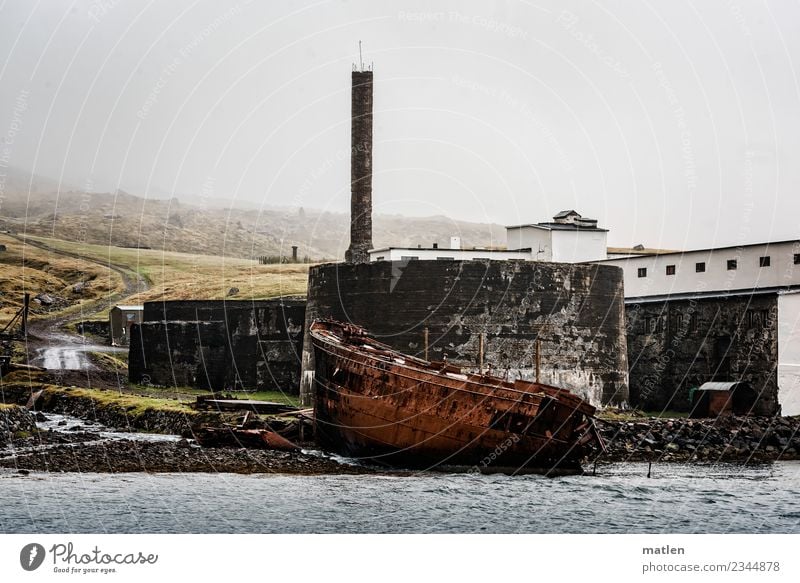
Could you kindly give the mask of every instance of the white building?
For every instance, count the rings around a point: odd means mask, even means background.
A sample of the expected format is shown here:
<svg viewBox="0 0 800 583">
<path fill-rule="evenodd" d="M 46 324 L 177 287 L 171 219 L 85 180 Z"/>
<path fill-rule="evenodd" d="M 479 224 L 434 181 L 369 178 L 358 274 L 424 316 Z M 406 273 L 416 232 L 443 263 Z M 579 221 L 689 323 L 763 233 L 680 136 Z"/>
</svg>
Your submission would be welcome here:
<svg viewBox="0 0 800 583">
<path fill-rule="evenodd" d="M 584 218 L 574 210 L 559 212 L 551 222 L 510 226 L 506 227 L 507 237 L 506 249 L 473 248 L 463 250 L 459 237 L 452 237 L 449 250 L 437 246 L 412 248 L 390 247 L 370 250 L 370 261 L 439 260 L 473 260 L 477 259 L 546 261 L 551 262 L 576 263 L 600 260 L 607 258 L 607 229 L 597 228 L 597 220 Z"/>
<path fill-rule="evenodd" d="M 655 312 L 665 313 L 669 304 L 676 313 L 686 309 L 694 300 L 718 302 L 719 309 L 733 301 L 745 302 L 747 313 L 755 313 L 755 319 L 745 319 L 738 324 L 733 339 L 724 342 L 737 342 L 738 335 L 746 336 L 749 329 L 756 327 L 765 330 L 757 342 L 770 347 L 773 338 L 772 331 L 777 332 L 777 343 L 771 364 L 764 372 L 765 378 L 777 373 L 777 399 L 783 415 L 800 415 L 800 240 L 785 241 L 679 252 L 660 253 L 608 259 L 600 263 L 622 267 L 624 271 L 625 301 L 627 306 L 644 312 L 649 304 Z M 720 338 L 731 332 L 717 328 L 711 320 L 693 334 L 704 336 L 704 343 L 722 345 Z M 754 305 L 764 305 L 758 298 L 773 298 L 768 314 L 760 315 Z M 733 350 L 729 348 L 714 356 L 723 359 Z M 671 353 L 678 353 L 681 348 L 673 344 Z M 632 369 L 631 378 L 635 382 L 638 374 Z M 644 364 L 643 357 L 630 362 Z M 651 339 L 658 339 L 658 331 Z"/>
<path fill-rule="evenodd" d="M 672 299 L 704 293 L 728 293 L 740 291 L 751 293 L 756 289 L 766 293 L 800 285 L 800 242 L 796 240 L 680 252 L 660 253 L 613 258 L 602 261 L 603 264 L 620 266 L 624 271 L 625 299 L 637 300 L 646 298 L 663 299 L 668 296 Z"/>
<path fill-rule="evenodd" d="M 607 230 L 598 228 L 596 220 L 584 218 L 573 209 L 559 213 L 549 222 L 506 227 L 508 248 L 528 248 L 532 249 L 530 259 L 539 261 L 573 263 L 596 261 L 607 258 Z"/>
</svg>

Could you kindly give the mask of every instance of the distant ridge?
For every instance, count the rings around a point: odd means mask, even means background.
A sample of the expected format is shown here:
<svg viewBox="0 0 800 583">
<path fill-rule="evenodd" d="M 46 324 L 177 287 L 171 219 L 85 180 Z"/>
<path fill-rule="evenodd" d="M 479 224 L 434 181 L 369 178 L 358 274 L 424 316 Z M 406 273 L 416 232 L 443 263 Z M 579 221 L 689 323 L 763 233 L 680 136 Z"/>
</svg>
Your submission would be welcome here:
<svg viewBox="0 0 800 583">
<path fill-rule="evenodd" d="M 47 178 L 33 178 L 37 188 L 27 191 L 30 178 L 20 172 L 6 176 L 5 193 L 0 210 L 0 229 L 93 244 L 160 249 L 179 252 L 250 258 L 261 256 L 291 256 L 293 245 L 297 245 L 299 258 L 307 257 L 312 261 L 341 259 L 349 241 L 349 216 L 344 213 L 334 213 L 311 208 L 267 207 L 261 210 L 248 201 L 242 201 L 243 208 L 230 208 L 222 198 L 204 202 L 203 207 L 177 199 L 145 198 L 119 190 L 115 193 L 90 193 L 61 185 Z M 460 236 L 464 245 L 485 247 L 505 244 L 505 231 L 500 225 L 457 221 L 441 216 L 417 218 L 394 215 L 375 215 L 373 241 L 376 248 L 387 246 L 430 247 L 434 242 L 446 248 L 452 236 Z"/>
</svg>

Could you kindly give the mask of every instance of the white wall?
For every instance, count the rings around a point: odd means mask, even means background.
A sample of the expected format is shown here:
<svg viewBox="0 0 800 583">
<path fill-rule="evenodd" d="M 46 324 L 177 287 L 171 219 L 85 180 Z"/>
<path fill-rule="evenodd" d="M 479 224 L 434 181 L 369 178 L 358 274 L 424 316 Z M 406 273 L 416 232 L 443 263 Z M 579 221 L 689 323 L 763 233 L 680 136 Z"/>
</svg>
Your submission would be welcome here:
<svg viewBox="0 0 800 583">
<path fill-rule="evenodd" d="M 438 258 L 446 258 L 460 260 L 489 259 L 498 260 L 520 259 L 525 260 L 531 260 L 530 254 L 526 252 L 511 252 L 505 251 L 467 250 L 447 249 L 444 248 L 440 249 L 398 249 L 370 251 L 370 261 L 376 261 L 380 260 L 391 261 L 401 261 L 405 257 L 415 257 L 420 260 L 435 260 Z"/>
<path fill-rule="evenodd" d="M 527 226 L 506 228 L 508 249 L 518 249 L 531 248 L 531 259 L 539 261 L 553 261 L 551 231 L 544 229 Z"/>
<path fill-rule="evenodd" d="M 624 271 L 625 296 L 629 298 L 668 294 L 691 293 L 800 285 L 800 265 L 794 265 L 794 254 L 800 253 L 800 241 L 776 244 L 766 244 L 706 251 L 692 251 L 681 254 L 670 254 L 607 260 L 601 263 L 622 267 Z M 770 255 L 770 267 L 759 267 L 759 257 Z M 696 262 L 706 262 L 706 272 L 696 273 Z M 727 270 L 728 259 L 737 259 L 737 270 Z M 676 275 L 666 275 L 667 265 L 675 265 Z M 647 268 L 647 277 L 638 277 L 638 268 Z"/>
<path fill-rule="evenodd" d="M 603 231 L 587 230 L 552 230 L 552 236 L 553 246 L 552 261 L 556 262 L 573 263 L 603 260 L 607 257 L 607 233 Z"/>
<path fill-rule="evenodd" d="M 790 293 L 778 295 L 778 399 L 784 416 L 800 415 L 800 293 Z"/>
</svg>

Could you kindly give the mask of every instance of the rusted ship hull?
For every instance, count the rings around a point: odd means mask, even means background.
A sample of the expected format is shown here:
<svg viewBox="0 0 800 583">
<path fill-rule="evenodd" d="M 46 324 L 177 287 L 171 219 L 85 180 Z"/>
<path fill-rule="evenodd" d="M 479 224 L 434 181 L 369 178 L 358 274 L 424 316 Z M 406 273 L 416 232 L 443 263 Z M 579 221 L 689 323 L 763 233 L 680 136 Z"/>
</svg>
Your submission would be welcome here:
<svg viewBox="0 0 800 583">
<path fill-rule="evenodd" d="M 590 443 L 600 439 L 593 424 L 594 407 L 567 391 L 544 385 L 519 381 L 511 383 L 492 376 L 463 374 L 455 367 L 405 356 L 368 337 L 362 329 L 329 321 L 320 321 L 311 326 L 311 332 L 315 353 L 315 427 L 317 439 L 322 446 L 350 456 L 366 458 L 391 465 L 426 467 L 442 465 L 469 465 L 488 470 L 500 467 L 514 470 L 577 471 Z"/>
</svg>

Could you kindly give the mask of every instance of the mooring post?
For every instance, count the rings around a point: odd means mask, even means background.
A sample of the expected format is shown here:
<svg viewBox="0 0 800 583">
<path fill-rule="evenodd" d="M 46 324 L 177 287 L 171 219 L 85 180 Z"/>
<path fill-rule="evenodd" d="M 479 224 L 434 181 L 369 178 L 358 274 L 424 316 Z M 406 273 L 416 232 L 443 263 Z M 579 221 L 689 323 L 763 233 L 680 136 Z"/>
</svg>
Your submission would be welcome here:
<svg viewBox="0 0 800 583">
<path fill-rule="evenodd" d="M 648 469 L 647 478 L 651 478 L 651 473 L 652 461 L 649 461 L 648 464 Z"/>
<path fill-rule="evenodd" d="M 541 340 L 537 337 L 535 344 L 535 348 L 536 352 L 535 357 L 535 380 L 537 384 L 540 382 L 541 357 Z"/>
<path fill-rule="evenodd" d="M 424 327 L 424 360 L 429 360 L 429 331 L 428 327 Z"/>
<path fill-rule="evenodd" d="M 483 374 L 484 356 L 484 334 L 480 332 L 479 337 L 479 370 L 480 374 Z"/>
</svg>

